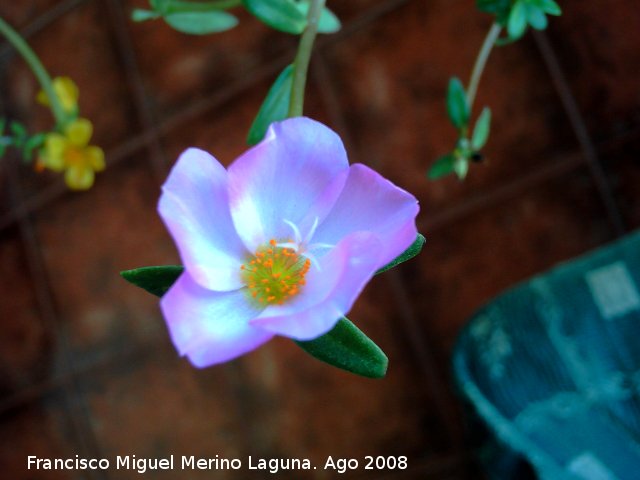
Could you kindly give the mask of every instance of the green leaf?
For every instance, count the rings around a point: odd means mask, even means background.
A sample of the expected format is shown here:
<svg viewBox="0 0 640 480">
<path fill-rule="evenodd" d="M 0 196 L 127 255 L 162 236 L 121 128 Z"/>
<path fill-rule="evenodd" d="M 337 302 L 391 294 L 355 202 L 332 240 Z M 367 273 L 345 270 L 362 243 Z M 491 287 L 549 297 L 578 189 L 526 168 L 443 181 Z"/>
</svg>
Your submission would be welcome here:
<svg viewBox="0 0 640 480">
<path fill-rule="evenodd" d="M 242 0 L 244 5 L 247 10 L 265 24 L 275 29 L 283 32 L 297 35 L 303 32 L 307 22 L 306 17 L 293 0 Z"/>
<path fill-rule="evenodd" d="M 148 266 L 120 272 L 120 274 L 124 279 L 154 295 L 161 297 L 173 284 L 184 270 L 184 266 L 169 265 L 164 266 Z"/>
<path fill-rule="evenodd" d="M 557 16 L 561 15 L 561 9 L 559 5 L 553 0 L 531 0 L 532 3 L 540 8 L 544 12 L 547 14 Z"/>
<path fill-rule="evenodd" d="M 43 144 L 46 137 L 45 133 L 40 132 L 28 138 L 24 145 L 23 150 L 23 158 L 26 162 L 31 161 L 33 155 L 33 151 L 40 148 Z"/>
<path fill-rule="evenodd" d="M 503 26 L 506 24 L 509 14 L 511 7 L 511 0 L 477 0 L 476 4 L 477 4 L 478 9 L 487 13 L 494 14 L 498 23 Z"/>
<path fill-rule="evenodd" d="M 10 124 L 10 130 L 13 135 L 15 139 L 14 141 L 14 145 L 22 145 L 26 139 L 27 135 L 27 131 L 25 127 L 20 123 L 13 120 Z"/>
<path fill-rule="evenodd" d="M 488 139 L 490 131 L 491 116 L 491 112 L 489 108 L 485 107 L 482 111 L 476 122 L 472 136 L 471 141 L 471 147 L 475 150 L 481 150 L 485 145 Z"/>
<path fill-rule="evenodd" d="M 476 3 L 478 9 L 485 12 L 494 14 L 502 12 L 510 8 L 510 0 L 477 0 Z"/>
<path fill-rule="evenodd" d="M 132 21 L 137 22 L 141 22 L 154 19 L 160 18 L 161 16 L 160 14 L 154 11 L 147 10 L 135 8 L 132 12 L 131 17 Z"/>
<path fill-rule="evenodd" d="M 341 22 L 335 14 L 325 7 L 322 11 L 320 17 L 318 24 L 318 32 L 326 34 L 334 33 L 340 30 L 341 26 Z M 306 19 L 307 18 L 310 5 L 310 1 L 304 1 L 304 0 L 297 3 L 297 7 Z M 306 20 L 305 25 L 306 27 Z"/>
<path fill-rule="evenodd" d="M 388 363 L 388 358 L 381 349 L 350 321 L 343 316 L 331 331 L 311 341 L 296 341 L 295 343 L 308 353 L 317 359 L 336 367 L 364 377 L 375 378 L 382 378 L 386 374 Z"/>
<path fill-rule="evenodd" d="M 461 82 L 456 76 L 450 79 L 447 95 L 447 110 L 449 117 L 454 125 L 459 129 L 463 129 L 467 126 L 469 118 L 469 109 L 464 88 Z"/>
<path fill-rule="evenodd" d="M 234 27 L 238 24 L 238 19 L 233 15 L 223 11 L 217 11 L 199 12 L 173 13 L 163 17 L 166 22 L 173 28 L 178 31 L 186 34 L 197 35 L 202 35 L 221 32 L 228 30 Z"/>
<path fill-rule="evenodd" d="M 161 14 L 165 14 L 168 10 L 168 6 L 171 0 L 149 0 L 149 3 L 152 9 L 153 10 Z"/>
<path fill-rule="evenodd" d="M 518 0 L 513 7 L 509 15 L 507 26 L 508 35 L 512 39 L 519 39 L 525 32 L 527 25 L 527 11 L 526 6 L 523 2 L 523 0 Z"/>
<path fill-rule="evenodd" d="M 270 89 L 254 120 L 248 133 L 247 142 L 250 145 L 255 145 L 263 139 L 270 124 L 276 121 L 282 120 L 286 118 L 289 110 L 291 91 L 293 80 L 293 65 L 287 65 L 279 75 Z"/>
<path fill-rule="evenodd" d="M 454 172 L 454 168 L 453 165 L 455 160 L 455 156 L 451 153 L 442 156 L 438 158 L 429 170 L 427 175 L 429 179 L 434 180 L 441 178 Z"/>
<path fill-rule="evenodd" d="M 2 136 L 2 134 L 4 127 L 4 119 L 3 119 L 1 120 L 0 121 L 0 157 L 1 159 L 4 155 L 8 146 L 12 145 L 12 138 L 9 136 Z"/>
<path fill-rule="evenodd" d="M 547 19 L 543 11 L 533 5 L 529 4 L 525 7 L 527 7 L 527 14 L 528 22 L 534 29 L 539 30 L 543 30 L 547 27 L 548 23 Z"/>
<path fill-rule="evenodd" d="M 469 159 L 464 157 L 457 157 L 453 165 L 454 170 L 459 179 L 462 180 L 466 177 L 469 167 Z"/>
<path fill-rule="evenodd" d="M 424 236 L 418 233 L 415 241 L 401 254 L 389 263 L 376 271 L 375 274 L 379 274 L 384 272 L 396 266 L 409 260 L 419 254 L 423 247 L 426 240 Z"/>
</svg>

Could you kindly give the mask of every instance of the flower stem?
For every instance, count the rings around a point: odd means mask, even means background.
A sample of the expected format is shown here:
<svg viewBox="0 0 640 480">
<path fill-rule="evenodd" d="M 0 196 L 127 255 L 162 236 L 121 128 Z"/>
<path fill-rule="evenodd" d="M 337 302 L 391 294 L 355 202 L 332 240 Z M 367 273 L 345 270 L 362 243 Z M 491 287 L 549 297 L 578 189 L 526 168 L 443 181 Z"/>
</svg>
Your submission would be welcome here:
<svg viewBox="0 0 640 480">
<path fill-rule="evenodd" d="M 0 17 L 0 32 L 12 45 L 21 55 L 30 68 L 37 79 L 48 98 L 51 109 L 58 127 L 62 128 L 65 124 L 67 120 L 67 116 L 54 90 L 51 78 L 35 53 L 29 46 L 19 33 L 16 31 Z"/>
<path fill-rule="evenodd" d="M 294 64 L 293 80 L 288 117 L 303 116 L 304 97 L 308 68 L 314 41 L 317 33 L 319 19 L 326 0 L 311 0 L 311 5 L 309 9 L 307 20 L 307 25 L 301 37 Z"/>
<path fill-rule="evenodd" d="M 469 111 L 472 111 L 472 109 L 479 83 L 489 56 L 493 47 L 494 47 L 502 28 L 498 23 L 493 23 L 482 45 L 475 62 L 471 75 L 467 91 L 467 102 L 469 106 Z"/>
</svg>

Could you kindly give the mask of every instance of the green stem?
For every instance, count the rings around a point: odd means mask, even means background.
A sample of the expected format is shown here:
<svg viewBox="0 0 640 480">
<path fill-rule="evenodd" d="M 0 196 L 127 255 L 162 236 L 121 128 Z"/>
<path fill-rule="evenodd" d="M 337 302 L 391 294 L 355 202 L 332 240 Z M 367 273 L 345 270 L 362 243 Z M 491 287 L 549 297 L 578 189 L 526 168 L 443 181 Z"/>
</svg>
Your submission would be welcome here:
<svg viewBox="0 0 640 480">
<path fill-rule="evenodd" d="M 57 125 L 60 129 L 64 126 L 67 120 L 67 116 L 54 90 L 51 78 L 35 53 L 21 36 L 8 24 L 0 17 L 0 32 L 12 45 L 21 55 L 30 68 L 37 79 L 48 98 L 51 110 L 54 116 Z"/>
<path fill-rule="evenodd" d="M 165 13 L 203 12 L 207 12 L 213 10 L 224 10 L 239 6 L 242 4 L 242 0 L 218 0 L 202 2 L 196 2 L 176 0 L 173 0 L 169 2 Z"/>
<path fill-rule="evenodd" d="M 293 80 L 288 117 L 303 116 L 304 97 L 308 68 L 314 41 L 317 33 L 319 19 L 326 0 L 311 0 L 311 5 L 308 14 L 306 27 L 301 37 L 294 64 Z"/>
<path fill-rule="evenodd" d="M 469 111 L 472 111 L 473 106 L 479 83 L 489 56 L 500 34 L 502 27 L 497 23 L 493 23 L 484 41 L 476 59 L 472 72 L 467 90 L 467 102 L 469 106 Z"/>
</svg>

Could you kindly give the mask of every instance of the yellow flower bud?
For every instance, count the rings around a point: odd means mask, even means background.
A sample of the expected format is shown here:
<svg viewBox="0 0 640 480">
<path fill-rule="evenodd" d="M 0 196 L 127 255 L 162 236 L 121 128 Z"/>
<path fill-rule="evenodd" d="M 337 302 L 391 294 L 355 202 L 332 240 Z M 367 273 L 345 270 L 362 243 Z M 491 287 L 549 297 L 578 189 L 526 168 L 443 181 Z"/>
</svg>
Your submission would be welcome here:
<svg viewBox="0 0 640 480">
<path fill-rule="evenodd" d="M 77 86 L 70 77 L 57 77 L 53 79 L 53 89 L 58 98 L 63 109 L 66 113 L 70 113 L 77 109 L 77 105 L 79 96 L 79 91 Z M 46 106 L 50 106 L 49 99 L 43 89 L 38 92 L 36 99 L 40 103 Z"/>
</svg>

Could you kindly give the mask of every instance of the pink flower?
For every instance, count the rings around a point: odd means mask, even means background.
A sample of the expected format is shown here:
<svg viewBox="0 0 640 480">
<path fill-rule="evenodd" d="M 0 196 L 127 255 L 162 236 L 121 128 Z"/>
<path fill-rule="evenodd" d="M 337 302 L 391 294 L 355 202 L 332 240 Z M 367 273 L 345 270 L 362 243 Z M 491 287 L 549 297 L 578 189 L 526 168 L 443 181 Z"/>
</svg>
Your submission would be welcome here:
<svg viewBox="0 0 640 480">
<path fill-rule="evenodd" d="M 325 126 L 308 118 L 292 118 L 272 125 L 263 141 L 246 152 L 225 169 L 217 160 L 202 150 L 190 148 L 181 155 L 163 187 L 158 210 L 175 241 L 186 270 L 160 301 L 172 339 L 181 355 L 186 355 L 195 366 L 202 367 L 230 360 L 252 350 L 278 334 L 298 340 L 310 340 L 326 333 L 350 310 L 358 295 L 377 270 L 404 252 L 416 238 L 417 199 L 360 163 L 349 166 L 340 137 Z"/>
</svg>

